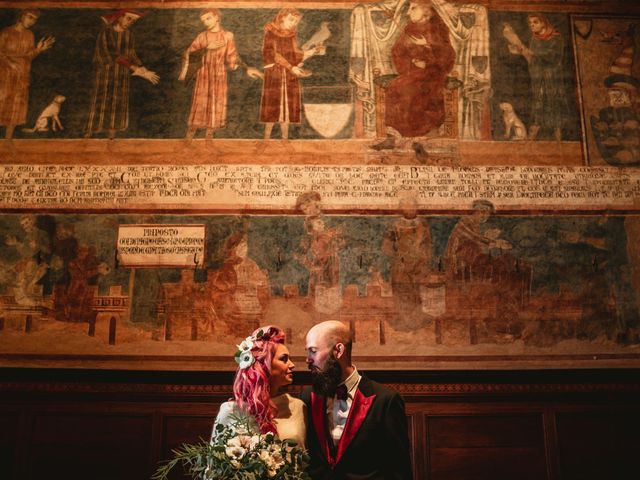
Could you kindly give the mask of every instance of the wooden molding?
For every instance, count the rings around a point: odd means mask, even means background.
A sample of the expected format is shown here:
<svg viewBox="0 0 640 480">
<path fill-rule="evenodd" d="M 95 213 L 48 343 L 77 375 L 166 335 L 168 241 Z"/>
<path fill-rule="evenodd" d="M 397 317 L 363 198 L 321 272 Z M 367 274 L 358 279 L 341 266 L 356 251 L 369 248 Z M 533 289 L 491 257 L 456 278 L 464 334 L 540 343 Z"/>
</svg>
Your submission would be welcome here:
<svg viewBox="0 0 640 480">
<path fill-rule="evenodd" d="M 554 394 L 640 393 L 640 382 L 630 383 L 617 383 L 578 383 L 574 384 L 554 383 L 539 384 L 530 383 L 385 383 L 405 397 L 473 396 L 480 395 L 484 396 Z M 176 384 L 112 383 L 30 382 L 16 382 L 0 382 L 0 392 L 26 394 L 88 394 L 119 395 L 124 394 L 136 396 L 143 395 L 178 397 L 198 397 L 224 400 L 233 395 L 232 384 L 208 385 Z M 302 388 L 301 384 L 290 388 L 290 393 L 299 393 Z"/>
</svg>

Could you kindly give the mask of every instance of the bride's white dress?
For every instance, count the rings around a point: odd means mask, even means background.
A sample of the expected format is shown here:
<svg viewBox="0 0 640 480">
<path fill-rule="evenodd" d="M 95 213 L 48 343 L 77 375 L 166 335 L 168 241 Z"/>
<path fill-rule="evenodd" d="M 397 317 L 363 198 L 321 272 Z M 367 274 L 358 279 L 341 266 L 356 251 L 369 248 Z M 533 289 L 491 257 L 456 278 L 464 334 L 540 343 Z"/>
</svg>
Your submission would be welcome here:
<svg viewBox="0 0 640 480">
<path fill-rule="evenodd" d="M 305 413 L 306 405 L 299 399 L 295 398 L 288 394 L 282 394 L 271 399 L 277 409 L 277 414 L 274 419 L 279 439 L 294 439 L 300 447 L 305 448 L 306 429 L 305 418 Z M 218 414 L 214 423 L 214 434 L 216 424 L 228 425 L 232 422 L 232 417 L 237 416 L 241 413 L 234 401 L 229 401 L 222 404 Z"/>
</svg>

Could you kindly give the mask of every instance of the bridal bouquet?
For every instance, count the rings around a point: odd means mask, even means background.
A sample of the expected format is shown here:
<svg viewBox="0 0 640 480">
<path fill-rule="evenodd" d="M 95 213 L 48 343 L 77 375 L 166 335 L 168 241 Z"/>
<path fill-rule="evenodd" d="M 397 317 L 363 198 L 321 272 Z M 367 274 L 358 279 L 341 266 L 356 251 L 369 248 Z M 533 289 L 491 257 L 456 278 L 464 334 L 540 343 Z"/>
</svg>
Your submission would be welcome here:
<svg viewBox="0 0 640 480">
<path fill-rule="evenodd" d="M 249 418 L 233 417 L 229 426 L 215 425 L 215 434 L 210 442 L 201 441 L 197 444 L 183 444 L 181 448 L 173 450 L 174 458 L 159 467 L 152 477 L 153 480 L 167 480 L 169 473 L 177 464 L 181 463 L 185 471 L 194 478 L 209 480 L 307 480 L 311 478 L 304 472 L 309 460 L 307 453 L 292 440 L 280 440 L 272 434 L 255 433 L 255 426 Z"/>
</svg>

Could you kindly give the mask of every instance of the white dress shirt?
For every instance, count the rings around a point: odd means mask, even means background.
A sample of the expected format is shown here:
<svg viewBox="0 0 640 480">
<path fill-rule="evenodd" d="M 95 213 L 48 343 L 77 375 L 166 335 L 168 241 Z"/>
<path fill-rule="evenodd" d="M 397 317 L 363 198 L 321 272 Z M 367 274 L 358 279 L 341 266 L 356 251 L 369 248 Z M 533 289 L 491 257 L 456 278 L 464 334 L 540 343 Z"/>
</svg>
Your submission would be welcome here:
<svg viewBox="0 0 640 480">
<path fill-rule="evenodd" d="M 361 376 L 355 367 L 353 373 L 343 382 L 339 385 L 346 385 L 348 398 L 344 400 L 337 399 L 336 396 L 327 398 L 327 408 L 326 412 L 328 416 L 329 430 L 333 443 L 337 446 L 342 436 L 353 400 L 359 384 Z"/>
</svg>

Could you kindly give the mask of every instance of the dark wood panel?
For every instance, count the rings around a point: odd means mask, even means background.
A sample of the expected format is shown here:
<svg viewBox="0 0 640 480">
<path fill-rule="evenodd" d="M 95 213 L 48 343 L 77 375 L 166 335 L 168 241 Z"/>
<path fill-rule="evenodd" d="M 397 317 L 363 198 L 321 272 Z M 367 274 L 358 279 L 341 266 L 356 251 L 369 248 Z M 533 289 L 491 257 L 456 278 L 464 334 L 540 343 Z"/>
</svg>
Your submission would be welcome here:
<svg viewBox="0 0 640 480">
<path fill-rule="evenodd" d="M 538 448 L 496 447 L 478 448 L 448 448 L 432 449 L 430 455 L 430 480 L 543 480 L 547 478 L 544 456 Z"/>
<path fill-rule="evenodd" d="M 416 480 L 521 479 L 541 479 L 558 480 L 590 478 L 626 479 L 640 448 L 638 437 L 640 430 L 640 370 L 581 371 L 436 372 L 373 372 L 370 376 L 400 391 L 406 402 Z M 155 469 L 157 460 L 170 458 L 170 449 L 209 435 L 214 416 L 220 403 L 230 397 L 232 379 L 230 374 L 194 372 L 45 371 L 38 370 L 0 369 L 0 478 L 10 480 L 48 478 L 145 479 Z M 310 379 L 304 371 L 293 392 Z"/>
<path fill-rule="evenodd" d="M 0 478 L 10 478 L 14 475 L 16 448 L 18 441 L 18 418 L 19 412 L 15 411 L 5 411 L 0 414 Z"/>
<path fill-rule="evenodd" d="M 612 413 L 562 413 L 557 415 L 557 428 L 561 474 L 563 480 L 616 479 L 625 479 L 638 478 L 639 472 L 638 462 L 640 451 L 640 410 Z"/>
<path fill-rule="evenodd" d="M 547 478 L 547 473 L 542 416 L 537 414 L 523 414 L 521 415 L 468 415 L 436 417 L 428 417 L 429 469 L 431 480 L 478 480 L 483 479 L 500 480 L 525 479 L 538 480 Z M 523 460 L 527 468 L 523 470 Z"/>
<path fill-rule="evenodd" d="M 162 459 L 170 459 L 172 456 L 172 450 L 179 447 L 185 443 L 194 443 L 203 439 L 207 440 L 211 433 L 213 423 L 215 416 L 172 416 L 164 417 L 163 434 Z M 191 477 L 182 474 L 180 469 L 175 469 L 170 478 L 173 479 L 186 479 Z M 217 407 L 213 411 L 217 411 Z"/>
<path fill-rule="evenodd" d="M 478 415 L 476 416 L 454 416 L 428 417 L 430 442 L 432 448 L 449 447 L 498 447 L 502 446 L 517 447 L 538 446 L 543 439 L 542 415 Z"/>
<path fill-rule="evenodd" d="M 33 431 L 29 448 L 30 452 L 26 479 L 55 478 L 74 479 L 137 480 L 149 477 L 151 472 L 152 418 L 150 415 L 131 415 L 126 413 L 107 415 L 97 413 L 80 415 L 53 413 L 43 413 L 34 418 Z"/>
</svg>

